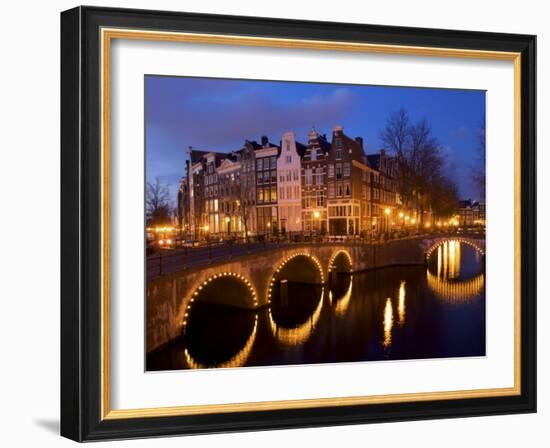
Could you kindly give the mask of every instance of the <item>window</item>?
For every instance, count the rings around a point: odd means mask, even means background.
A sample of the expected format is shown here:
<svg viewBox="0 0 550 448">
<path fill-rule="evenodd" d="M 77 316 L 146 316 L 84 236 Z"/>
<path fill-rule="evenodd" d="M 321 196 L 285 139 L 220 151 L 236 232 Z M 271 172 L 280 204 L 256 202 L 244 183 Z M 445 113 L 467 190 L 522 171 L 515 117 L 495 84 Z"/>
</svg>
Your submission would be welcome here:
<svg viewBox="0 0 550 448">
<path fill-rule="evenodd" d="M 323 207 L 324 205 L 324 196 L 322 191 L 317 191 L 317 198 L 316 204 L 317 202 L 317 207 Z"/>
<path fill-rule="evenodd" d="M 336 179 L 342 179 L 342 165 L 341 163 L 337 163 L 336 166 Z"/>
<path fill-rule="evenodd" d="M 317 185 L 319 185 L 323 184 L 323 169 L 322 167 L 318 167 L 316 170 L 317 180 Z"/>
<path fill-rule="evenodd" d="M 342 158 L 342 151 L 340 150 L 336 150 L 336 158 L 337 160 L 341 160 Z"/>
<path fill-rule="evenodd" d="M 293 173 L 293 180 L 299 180 L 299 170 L 294 170 Z"/>
<path fill-rule="evenodd" d="M 257 159 L 257 171 L 259 171 L 263 170 L 263 160 L 261 159 Z"/>
<path fill-rule="evenodd" d="M 288 164 L 292 163 L 292 157 L 291 155 L 287 155 L 285 158 L 286 163 Z"/>
<path fill-rule="evenodd" d="M 287 186 L 287 199 L 292 199 L 292 188 L 291 186 Z"/>
<path fill-rule="evenodd" d="M 263 173 L 264 183 L 269 183 L 270 179 L 270 172 L 268 171 L 266 171 Z"/>
<path fill-rule="evenodd" d="M 311 148 L 310 155 L 310 160 L 312 161 L 316 161 L 317 159 L 317 150 L 313 148 L 312 150 Z"/>
<path fill-rule="evenodd" d="M 290 151 L 290 143 L 287 142 L 286 145 L 286 151 Z"/>
<path fill-rule="evenodd" d="M 344 176 L 350 176 L 351 168 L 351 166 L 349 162 L 345 162 L 343 166 L 343 172 Z"/>
<path fill-rule="evenodd" d="M 277 158 L 276 156 L 272 156 L 270 159 L 270 168 L 272 169 L 276 169 L 277 165 Z M 267 169 L 267 167 L 263 167 L 266 169 Z"/>
<path fill-rule="evenodd" d="M 276 183 L 277 179 L 276 174 L 277 174 L 276 171 L 271 171 L 271 181 L 272 183 Z"/>
<path fill-rule="evenodd" d="M 272 187 L 271 190 L 271 202 L 277 202 L 277 191 L 276 187 Z"/>
<path fill-rule="evenodd" d="M 284 187 L 280 187 L 279 190 L 279 195 L 280 199 L 284 199 Z"/>
<path fill-rule="evenodd" d="M 263 202 L 264 199 L 263 190 L 261 187 L 257 192 L 257 200 L 259 203 Z"/>
<path fill-rule="evenodd" d="M 343 196 L 343 185 L 342 183 L 338 183 L 337 186 L 337 196 L 339 197 Z"/>
<path fill-rule="evenodd" d="M 335 187 L 334 183 L 330 182 L 328 186 L 328 194 L 329 198 L 333 198 L 335 195 Z"/>
<path fill-rule="evenodd" d="M 328 176 L 329 178 L 334 177 L 334 164 L 329 164 L 328 167 Z"/>
<path fill-rule="evenodd" d="M 312 169 L 308 168 L 309 169 L 305 169 L 305 181 L 306 185 L 311 185 L 312 183 Z"/>
</svg>

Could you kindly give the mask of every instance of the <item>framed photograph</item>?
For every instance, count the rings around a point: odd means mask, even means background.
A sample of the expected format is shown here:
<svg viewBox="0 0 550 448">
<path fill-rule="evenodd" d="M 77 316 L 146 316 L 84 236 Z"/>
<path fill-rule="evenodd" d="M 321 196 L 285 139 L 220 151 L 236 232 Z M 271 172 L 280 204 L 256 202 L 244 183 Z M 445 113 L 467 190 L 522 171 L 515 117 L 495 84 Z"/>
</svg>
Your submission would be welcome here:
<svg viewBox="0 0 550 448">
<path fill-rule="evenodd" d="M 88 7 L 80 7 L 61 13 L 62 326 L 61 331 L 61 434 L 76 441 L 536 412 L 536 347 L 535 36 Z"/>
</svg>

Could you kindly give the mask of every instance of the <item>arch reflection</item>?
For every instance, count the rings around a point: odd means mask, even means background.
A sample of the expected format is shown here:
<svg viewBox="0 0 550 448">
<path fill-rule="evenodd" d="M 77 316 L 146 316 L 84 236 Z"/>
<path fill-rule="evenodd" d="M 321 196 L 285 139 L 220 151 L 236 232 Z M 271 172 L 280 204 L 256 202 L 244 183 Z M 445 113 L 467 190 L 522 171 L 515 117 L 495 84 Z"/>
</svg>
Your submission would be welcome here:
<svg viewBox="0 0 550 448">
<path fill-rule="evenodd" d="M 471 301 L 476 299 L 482 291 L 484 287 L 484 274 L 482 273 L 471 279 L 455 281 L 445 279 L 434 275 L 427 268 L 426 272 L 427 282 L 429 287 L 435 294 L 438 298 L 448 303 L 459 304 Z"/>
<path fill-rule="evenodd" d="M 288 346 L 297 346 L 302 344 L 308 340 L 315 330 L 319 322 L 322 309 L 325 289 L 322 286 L 320 296 L 316 306 L 309 318 L 306 321 L 295 326 L 289 327 L 283 325 L 277 322 L 271 307 L 268 312 L 268 318 L 271 331 L 274 337 L 281 343 Z"/>
<path fill-rule="evenodd" d="M 447 303 L 456 304 L 464 303 L 475 299 L 479 296 L 484 287 L 484 275 L 481 271 L 481 267 L 479 254 L 480 252 L 476 250 L 473 254 L 479 269 L 478 273 L 472 277 L 465 279 L 464 276 L 471 275 L 476 271 L 464 272 L 463 265 L 467 261 L 468 257 L 472 258 L 472 253 L 467 254 L 463 253 L 461 241 L 455 240 L 450 240 L 443 243 L 434 251 L 436 260 L 430 260 L 429 266 L 426 270 L 427 285 L 437 298 Z M 472 247 L 469 251 L 473 251 Z"/>
<path fill-rule="evenodd" d="M 345 276 L 339 276 L 334 284 L 332 284 L 329 290 L 329 299 L 331 304 L 334 305 L 334 312 L 337 317 L 343 317 L 347 312 L 351 301 L 353 285 L 353 275 Z"/>
<path fill-rule="evenodd" d="M 196 360 L 192 356 L 186 347 L 184 351 L 184 355 L 188 366 L 192 369 L 221 368 L 230 368 L 241 367 L 245 365 L 254 344 L 256 338 L 258 322 L 258 315 L 255 316 L 255 322 L 252 331 L 243 347 L 233 356 L 228 360 L 214 364 L 209 365 Z"/>
</svg>

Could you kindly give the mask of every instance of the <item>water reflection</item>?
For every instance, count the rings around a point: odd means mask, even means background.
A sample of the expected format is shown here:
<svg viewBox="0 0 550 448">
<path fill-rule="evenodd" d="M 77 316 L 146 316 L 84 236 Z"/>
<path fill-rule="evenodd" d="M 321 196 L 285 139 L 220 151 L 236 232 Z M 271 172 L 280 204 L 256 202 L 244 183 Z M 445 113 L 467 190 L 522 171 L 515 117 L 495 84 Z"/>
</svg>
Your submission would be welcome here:
<svg viewBox="0 0 550 448">
<path fill-rule="evenodd" d="M 324 287 L 323 287 L 316 307 L 311 315 L 307 319 L 306 321 L 295 326 L 285 327 L 284 324 L 278 324 L 274 318 L 273 307 L 268 310 L 268 314 L 269 322 L 272 333 L 279 342 L 288 346 L 295 346 L 302 345 L 313 333 L 319 321 L 323 304 L 324 292 Z"/>
<path fill-rule="evenodd" d="M 430 260 L 429 266 L 426 270 L 426 277 L 428 286 L 435 294 L 437 298 L 446 302 L 457 305 L 476 299 L 480 294 L 484 293 L 484 275 L 482 271 L 482 261 L 479 252 L 468 246 L 463 257 L 462 243 L 453 240 L 445 242 L 437 248 L 435 255 L 436 259 L 435 263 L 436 267 L 434 270 L 434 261 Z M 467 268 L 463 270 L 463 265 Z"/>
<path fill-rule="evenodd" d="M 188 368 L 239 367 L 246 364 L 256 338 L 258 326 L 258 315 L 250 311 L 213 303 L 205 303 L 198 301 L 193 306 L 186 329 L 185 340 L 186 344 L 182 354 Z"/>
<path fill-rule="evenodd" d="M 392 336 L 392 330 L 394 321 L 393 320 L 393 309 L 392 305 L 391 298 L 387 297 L 383 317 L 384 336 L 383 340 L 383 344 L 384 348 L 388 348 L 391 344 Z"/>
<path fill-rule="evenodd" d="M 400 326 L 403 326 L 405 322 L 406 305 L 405 302 L 405 286 L 406 282 L 401 280 L 398 293 L 398 322 Z"/>
<path fill-rule="evenodd" d="M 240 367 L 245 365 L 250 353 L 256 338 L 258 322 L 258 316 L 256 315 L 253 329 L 244 346 L 232 357 L 226 361 L 211 365 L 204 364 L 194 359 L 190 353 L 188 348 L 185 348 L 184 353 L 187 365 L 192 369 L 217 368 L 221 368 Z"/>
<path fill-rule="evenodd" d="M 353 281 L 353 275 L 338 275 L 334 283 L 330 285 L 329 296 L 330 302 L 334 305 L 334 312 L 337 317 L 341 317 L 345 315 L 349 307 L 352 295 Z"/>
<path fill-rule="evenodd" d="M 331 282 L 324 286 L 278 281 L 273 287 L 272 301 L 269 307 L 254 312 L 212 303 L 202 303 L 200 294 L 194 303 L 184 338 L 148 357 L 146 370 L 191 369 L 217 367 L 263 366 L 320 363 L 472 356 L 485 355 L 485 294 L 482 258 L 472 247 L 449 241 L 433 252 L 427 266 L 391 268 L 351 275 L 342 273 L 331 277 Z"/>
</svg>

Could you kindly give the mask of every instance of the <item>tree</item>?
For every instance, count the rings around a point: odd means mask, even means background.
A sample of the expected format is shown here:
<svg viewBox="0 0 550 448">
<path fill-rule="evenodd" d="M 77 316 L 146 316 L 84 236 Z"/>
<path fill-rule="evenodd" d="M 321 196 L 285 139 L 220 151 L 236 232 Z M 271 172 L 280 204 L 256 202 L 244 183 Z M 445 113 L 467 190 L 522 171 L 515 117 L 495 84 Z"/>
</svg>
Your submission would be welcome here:
<svg viewBox="0 0 550 448">
<path fill-rule="evenodd" d="M 411 144 L 407 159 L 411 175 L 410 175 L 412 187 L 415 193 L 416 205 L 420 212 L 420 224 L 423 225 L 424 217 L 424 212 L 427 208 L 432 206 L 434 192 L 440 185 L 440 180 L 443 176 L 442 171 L 444 164 L 444 158 L 442 155 L 439 142 L 431 133 L 431 129 L 426 120 L 423 120 L 409 128 Z"/>
<path fill-rule="evenodd" d="M 237 178 L 233 187 L 233 196 L 236 207 L 236 212 L 240 218 L 244 228 L 246 242 L 248 243 L 250 219 L 254 210 L 255 199 L 253 196 L 255 187 L 253 173 L 244 173 Z"/>
<path fill-rule="evenodd" d="M 486 192 L 486 175 L 485 168 L 486 160 L 485 156 L 486 150 L 486 135 L 485 122 L 483 121 L 478 131 L 477 136 L 477 146 L 476 150 L 478 159 L 476 165 L 472 169 L 471 173 L 472 179 L 478 188 L 479 193 L 481 198 L 484 199 Z"/>
<path fill-rule="evenodd" d="M 397 159 L 397 174 L 398 193 L 405 205 L 413 204 L 420 214 L 420 226 L 424 223 L 424 211 L 431 208 L 433 210 L 438 209 L 439 213 L 452 207 L 451 213 L 456 206 L 456 201 L 458 196 L 456 184 L 444 173 L 446 161 L 439 142 L 432 133 L 430 125 L 425 119 L 411 125 L 407 112 L 403 108 L 396 112 L 391 114 L 387 121 L 386 126 L 380 136 L 385 148 Z"/>
<path fill-rule="evenodd" d="M 458 189 L 455 182 L 450 181 L 448 177 L 439 175 L 433 179 L 431 198 L 431 204 L 432 210 L 437 217 L 446 217 L 451 215 L 455 212 L 459 197 Z"/>
<path fill-rule="evenodd" d="M 146 217 L 148 226 L 161 226 L 171 224 L 172 208 L 170 205 L 168 185 L 161 184 L 160 180 L 157 176 L 154 183 L 147 182 L 146 187 Z"/>
<path fill-rule="evenodd" d="M 398 111 L 391 114 L 387 121 L 385 129 L 380 134 L 380 138 L 385 148 L 396 158 L 397 172 L 397 191 L 404 203 L 408 203 L 411 198 L 412 191 L 411 180 L 411 175 L 407 153 L 410 146 L 410 129 L 409 118 L 406 110 L 402 108 Z"/>
</svg>

